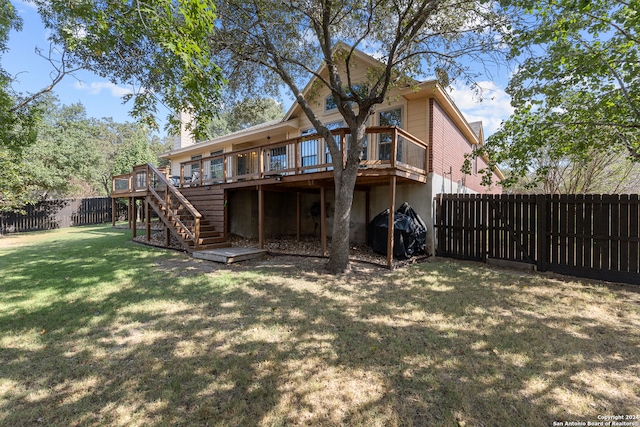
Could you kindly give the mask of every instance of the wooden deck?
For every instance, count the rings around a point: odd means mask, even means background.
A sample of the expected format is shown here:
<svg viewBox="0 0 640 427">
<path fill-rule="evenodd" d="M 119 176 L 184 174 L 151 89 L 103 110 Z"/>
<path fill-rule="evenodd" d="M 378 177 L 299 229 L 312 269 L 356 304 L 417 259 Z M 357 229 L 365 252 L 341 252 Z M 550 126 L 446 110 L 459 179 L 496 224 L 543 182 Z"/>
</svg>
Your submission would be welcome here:
<svg viewBox="0 0 640 427">
<path fill-rule="evenodd" d="M 227 191 L 248 188 L 258 190 L 260 212 L 258 216 L 260 248 L 264 246 L 263 207 L 264 191 L 319 192 L 323 201 L 326 190 L 334 187 L 333 164 L 324 140 L 317 135 L 309 135 L 188 161 L 180 164 L 180 176 L 170 176 L 167 170 L 159 170 L 150 165 L 135 166 L 131 173 L 113 177 L 111 198 L 130 198 L 134 207 L 137 200 L 144 200 L 146 209 L 153 208 L 167 225 L 167 243 L 170 232 L 181 241 L 189 252 L 211 249 L 211 245 L 224 245 L 226 241 L 227 219 L 226 199 Z M 394 127 L 373 127 L 367 129 L 367 142 L 362 154 L 355 190 L 387 185 L 390 190 L 390 212 L 394 211 L 395 188 L 398 183 L 427 183 L 429 146 L 401 129 Z M 344 128 L 333 131 L 344 165 L 349 141 L 349 130 Z M 321 223 L 323 253 L 327 254 L 326 239 L 326 217 L 323 211 Z M 202 224 L 206 224 L 206 237 L 202 236 Z M 389 254 L 388 265 L 393 260 Z"/>
</svg>

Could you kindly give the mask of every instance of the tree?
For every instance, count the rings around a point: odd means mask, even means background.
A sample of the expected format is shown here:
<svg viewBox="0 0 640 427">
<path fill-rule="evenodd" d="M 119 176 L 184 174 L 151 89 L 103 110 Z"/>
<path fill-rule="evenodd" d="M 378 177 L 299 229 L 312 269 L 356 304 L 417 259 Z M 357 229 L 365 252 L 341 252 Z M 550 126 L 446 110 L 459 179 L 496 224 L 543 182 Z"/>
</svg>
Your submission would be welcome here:
<svg viewBox="0 0 640 427">
<path fill-rule="evenodd" d="M 508 0 L 503 2 L 514 14 L 523 17 L 514 23 L 511 35 L 507 40 L 511 47 L 511 57 L 523 59 L 507 87 L 516 111 L 496 134 L 488 139 L 486 150 L 494 164 L 504 164 L 513 172 L 512 179 L 502 184 L 508 186 L 520 177 L 527 176 L 538 158 L 545 156 L 554 161 L 564 158 L 569 153 L 573 156 L 587 157 L 625 150 L 628 158 L 640 161 L 640 52 L 638 48 L 640 24 L 640 0 L 626 0 L 615 2 L 604 0 L 556 0 L 552 1 Z"/>
<path fill-rule="evenodd" d="M 39 127 L 37 140 L 23 149 L 23 178 L 38 199 L 49 197 L 66 197 L 74 195 L 93 195 L 98 182 L 98 170 L 103 157 L 96 142 L 99 128 L 94 120 L 87 117 L 83 104 L 61 105 L 53 95 L 47 95 L 41 100 L 42 112 L 42 119 Z"/>
<path fill-rule="evenodd" d="M 14 209 L 31 200 L 31 193 L 22 176 L 22 148 L 35 142 L 38 119 L 38 107 L 33 105 L 27 105 L 17 106 L 21 103 L 11 89 L 11 77 L 4 69 L 0 68 L 0 211 Z M 21 21 L 9 0 L 0 0 L 0 55 L 6 51 L 9 33 L 12 29 L 21 30 Z"/>
<path fill-rule="evenodd" d="M 159 103 L 165 105 L 171 112 L 167 118 L 172 129 L 178 131 L 180 124 L 174 112 L 178 111 L 197 112 L 200 119 L 193 130 L 196 136 L 204 136 L 206 123 L 216 117 L 221 87 L 224 83 L 221 71 L 214 63 L 208 41 L 215 31 L 216 9 L 211 0 L 153 0 L 144 2 L 137 0 L 114 1 L 104 0 L 89 1 L 34 0 L 46 26 L 52 30 L 51 40 L 65 49 L 69 65 L 91 70 L 115 83 L 127 83 L 135 88 L 135 94 L 125 97 L 125 101 L 133 98 L 132 115 L 151 127 L 155 129 Z"/>
<path fill-rule="evenodd" d="M 222 67 L 232 89 L 241 94 L 261 92 L 276 93 L 282 84 L 292 93 L 302 110 L 325 141 L 331 153 L 335 185 L 335 212 L 328 270 L 336 274 L 349 268 L 349 225 L 354 188 L 364 140 L 366 123 L 376 106 L 385 102 L 392 88 L 413 83 L 407 76 L 418 78 L 436 74 L 446 80 L 453 80 L 468 71 L 459 61 L 463 55 L 479 55 L 495 51 L 497 41 L 496 32 L 503 28 L 504 20 L 492 4 L 469 0 L 454 1 L 446 0 L 354 1 L 286 0 L 278 3 L 260 0 L 225 0 L 218 3 L 219 21 L 216 35 L 211 41 L 218 65 Z M 314 76 L 318 84 L 329 88 L 340 112 L 351 132 L 351 142 L 344 165 L 335 139 L 321 117 L 313 114 L 311 97 L 305 94 L 300 86 Z M 380 62 L 380 66 L 368 69 L 366 81 L 353 81 L 355 49 L 371 52 Z M 327 74 L 317 72 L 321 63 L 326 66 Z"/>
<path fill-rule="evenodd" d="M 581 155 L 575 156 L 568 154 L 562 159 L 552 159 L 548 156 L 543 156 L 533 161 L 533 171 L 513 184 L 509 189 L 512 193 L 549 194 L 589 194 L 618 193 L 636 193 L 640 191 L 640 164 L 629 159 L 624 151 L 614 150 L 607 152 L 595 151 L 586 157 Z M 509 171 L 503 171 L 508 175 Z"/>
<path fill-rule="evenodd" d="M 112 171 L 113 175 L 123 174 L 131 172 L 134 166 L 148 163 L 157 164 L 157 157 L 153 152 L 149 143 L 148 135 L 141 129 L 126 140 L 119 148 L 114 160 Z"/>
<path fill-rule="evenodd" d="M 148 127 L 140 124 L 128 122 L 124 123 L 116 123 L 110 118 L 103 118 L 97 122 L 99 130 L 95 138 L 102 156 L 101 161 L 96 165 L 98 178 L 101 189 L 100 193 L 106 195 L 111 194 L 112 176 L 124 173 L 130 173 L 132 166 L 150 162 L 157 165 L 163 165 L 158 155 L 168 152 L 172 147 L 172 140 L 168 137 L 162 140 L 151 132 Z"/>
<path fill-rule="evenodd" d="M 263 123 L 273 120 L 280 119 L 284 116 L 284 111 L 282 105 L 272 98 L 256 98 L 252 97 L 233 103 L 229 109 L 223 109 L 218 118 L 213 120 L 208 126 L 208 137 L 213 138 L 221 136 Z"/>
</svg>

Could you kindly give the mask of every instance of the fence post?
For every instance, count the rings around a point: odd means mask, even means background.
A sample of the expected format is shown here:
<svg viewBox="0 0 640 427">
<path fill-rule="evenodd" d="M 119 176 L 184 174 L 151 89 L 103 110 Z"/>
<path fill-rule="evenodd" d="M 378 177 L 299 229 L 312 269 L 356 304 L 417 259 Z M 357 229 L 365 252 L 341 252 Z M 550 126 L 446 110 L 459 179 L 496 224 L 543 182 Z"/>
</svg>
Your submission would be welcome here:
<svg viewBox="0 0 640 427">
<path fill-rule="evenodd" d="M 536 196 L 537 235 L 536 238 L 537 242 L 536 249 L 537 270 L 543 272 L 547 270 L 548 247 L 547 228 L 547 196 L 540 194 Z"/>
</svg>

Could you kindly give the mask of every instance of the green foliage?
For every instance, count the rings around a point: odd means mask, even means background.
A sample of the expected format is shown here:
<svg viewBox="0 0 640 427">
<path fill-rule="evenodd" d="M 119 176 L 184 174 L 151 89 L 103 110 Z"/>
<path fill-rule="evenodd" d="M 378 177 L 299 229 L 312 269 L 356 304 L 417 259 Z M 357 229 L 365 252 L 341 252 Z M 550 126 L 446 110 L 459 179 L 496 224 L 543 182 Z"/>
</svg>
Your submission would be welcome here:
<svg viewBox="0 0 640 427">
<path fill-rule="evenodd" d="M 11 89 L 11 79 L 4 69 L 0 68 L 0 211 L 13 209 L 31 200 L 31 192 L 23 178 L 23 148 L 35 142 L 39 109 L 33 105 L 16 109 L 17 96 Z M 7 0 L 0 0 L 0 55 L 6 51 L 9 34 L 12 29 L 21 30 L 21 21 L 11 3 Z"/>
<path fill-rule="evenodd" d="M 233 103 L 230 108 L 221 112 L 218 118 L 214 119 L 208 126 L 208 134 L 209 138 L 213 138 L 231 133 L 273 120 L 280 119 L 284 116 L 284 111 L 281 104 L 271 98 L 248 98 L 234 103 Z"/>
<path fill-rule="evenodd" d="M 41 197 L 51 195 L 57 197 L 64 197 L 76 192 L 80 186 L 91 185 L 97 178 L 96 174 L 97 170 L 96 166 L 101 162 L 101 154 L 96 143 L 97 127 L 92 119 L 87 118 L 85 109 L 81 104 L 65 105 L 60 106 L 55 98 L 49 95 L 45 97 L 42 103 L 43 113 L 43 120 L 39 127 L 37 141 L 25 149 L 23 159 L 25 166 L 24 172 L 30 185 L 37 189 L 37 193 Z"/>
<path fill-rule="evenodd" d="M 215 30 L 216 8 L 211 0 L 157 0 L 146 2 L 128 0 L 115 2 L 106 0 L 89 1 L 36 0 L 39 11 L 47 27 L 53 31 L 51 39 L 67 49 L 72 59 L 71 63 L 93 71 L 115 82 L 130 84 L 137 88 L 136 93 L 124 99 L 133 98 L 132 114 L 153 128 L 156 124 L 155 118 L 159 101 L 173 111 L 197 112 L 198 122 L 194 130 L 197 136 L 203 135 L 205 124 L 215 117 L 220 89 L 224 82 L 220 68 L 215 65 L 208 44 Z M 172 113 L 168 118 L 173 130 L 179 129 L 179 123 Z"/>
<path fill-rule="evenodd" d="M 123 143 L 119 148 L 114 160 L 112 171 L 113 175 L 128 173 L 132 171 L 133 166 L 148 163 L 156 163 L 157 159 L 150 147 L 146 133 L 141 130 Z"/>
<path fill-rule="evenodd" d="M 168 151 L 167 143 L 152 135 L 147 127 L 132 123 L 115 123 L 110 119 L 96 120 L 88 117 L 82 104 L 60 105 L 53 95 L 44 95 L 36 105 L 41 115 L 33 141 L 28 145 L 12 149 L 0 147 L 0 210 L 17 210 L 26 203 L 49 197 L 80 197 L 110 194 L 112 175 L 130 172 L 133 165 L 150 162 L 157 164 L 159 154 Z"/>
<path fill-rule="evenodd" d="M 504 165 L 512 171 L 511 179 L 503 184 L 509 185 L 521 177 L 528 176 L 539 158 L 544 157 L 554 161 L 562 159 L 578 163 L 591 156 L 626 150 L 628 158 L 640 160 L 640 65 L 640 51 L 638 47 L 640 24 L 638 0 L 619 2 L 596 0 L 577 2 L 573 0 L 541 1 L 514 0 L 502 2 L 522 18 L 514 22 L 511 35 L 506 40 L 511 46 L 513 57 L 522 60 L 507 89 L 512 97 L 516 112 L 488 142 L 486 150 L 494 162 Z M 543 167 L 538 174 L 541 179 L 547 174 Z"/>
</svg>

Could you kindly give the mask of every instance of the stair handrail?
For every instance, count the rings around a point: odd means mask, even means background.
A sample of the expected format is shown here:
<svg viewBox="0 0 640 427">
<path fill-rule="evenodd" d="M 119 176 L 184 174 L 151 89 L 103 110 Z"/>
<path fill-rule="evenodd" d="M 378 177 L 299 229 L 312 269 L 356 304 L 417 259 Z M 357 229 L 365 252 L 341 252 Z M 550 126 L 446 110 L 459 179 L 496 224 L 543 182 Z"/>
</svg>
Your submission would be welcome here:
<svg viewBox="0 0 640 427">
<path fill-rule="evenodd" d="M 202 214 L 187 200 L 185 196 L 176 189 L 169 181 L 164 174 L 159 171 L 156 167 L 151 164 L 147 164 L 150 171 L 155 174 L 164 185 L 168 192 L 169 192 L 177 199 L 180 204 L 186 208 L 189 213 L 194 217 L 194 232 L 191 232 L 188 227 L 177 218 L 163 199 L 154 189 L 151 184 L 152 179 L 147 179 L 147 188 L 165 208 L 166 213 L 170 213 L 174 220 L 183 228 L 194 243 L 194 248 L 199 247 L 199 227 Z"/>
<path fill-rule="evenodd" d="M 149 188 L 149 192 L 155 196 L 159 204 L 164 208 L 167 215 L 171 217 L 171 220 L 175 221 L 185 232 L 189 238 L 195 241 L 195 234 L 191 232 L 187 226 L 178 218 L 172 212 L 167 204 L 153 188 Z"/>
<path fill-rule="evenodd" d="M 163 173 L 159 171 L 156 167 L 149 163 L 148 165 L 151 171 L 155 173 L 166 186 L 166 187 L 187 209 L 195 218 L 200 218 L 203 216 L 199 212 L 188 200 L 184 195 L 177 190 L 175 186 L 173 186 Z M 150 179 L 148 183 L 150 189 Z"/>
</svg>

